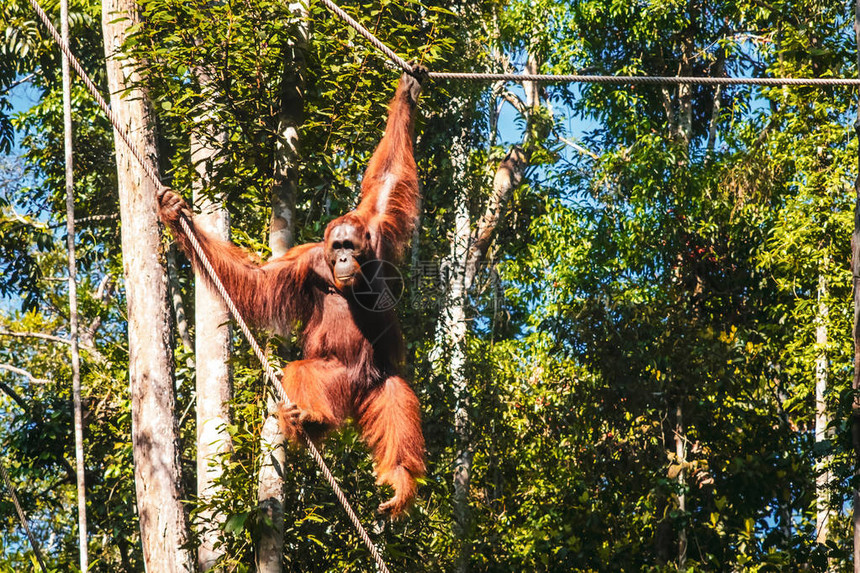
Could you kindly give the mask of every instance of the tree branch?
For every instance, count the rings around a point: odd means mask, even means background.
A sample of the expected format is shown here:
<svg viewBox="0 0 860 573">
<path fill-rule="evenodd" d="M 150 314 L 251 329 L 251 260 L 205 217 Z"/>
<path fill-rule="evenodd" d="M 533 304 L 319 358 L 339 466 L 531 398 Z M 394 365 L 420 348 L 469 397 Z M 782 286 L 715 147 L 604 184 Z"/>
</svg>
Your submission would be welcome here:
<svg viewBox="0 0 860 573">
<path fill-rule="evenodd" d="M 40 430 L 44 425 L 42 420 L 33 416 L 27 404 L 21 396 L 5 383 L 0 382 L 0 389 L 13 399 L 25 412 L 35 425 Z M 57 460 L 66 472 L 69 480 L 73 483 L 76 478 L 76 474 L 74 469 L 60 451 L 57 455 Z M 26 376 L 33 378 L 27 373 L 19 369 L 5 365 L 0 365 L 0 367 L 4 368 L 22 373 Z"/>
<path fill-rule="evenodd" d="M 595 160 L 599 159 L 599 156 L 595 153 L 580 145 L 573 141 L 559 135 L 559 140 L 582 154 L 586 155 Z"/>
<path fill-rule="evenodd" d="M 103 320 L 100 315 L 96 315 L 92 322 L 81 330 L 80 336 L 81 338 L 80 343 L 81 347 L 86 348 L 91 351 L 95 348 L 95 334 L 102 325 Z M 93 297 L 104 305 L 113 295 L 115 284 L 111 279 L 110 275 L 105 275 L 101 281 Z M 99 358 L 103 361 L 103 356 Z"/>
<path fill-rule="evenodd" d="M 0 330 L 0 336 L 6 336 L 20 338 L 35 338 L 67 345 L 71 345 L 71 341 L 65 338 L 48 334 L 36 332 L 18 332 L 14 331 Z M 95 347 L 88 345 L 81 345 L 81 348 L 84 348 L 100 361 L 104 361 L 104 357 Z"/>
<path fill-rule="evenodd" d="M 0 381 L 0 389 L 5 393 L 15 402 L 27 413 L 29 414 L 29 408 L 26 402 L 16 391 L 6 384 Z"/>
<path fill-rule="evenodd" d="M 0 336 L 7 336 L 19 338 L 36 338 L 68 345 L 71 344 L 69 340 L 65 338 L 48 334 L 36 332 L 18 332 L 14 331 L 0 330 Z"/>
<path fill-rule="evenodd" d="M 32 383 L 42 384 L 46 384 L 51 383 L 51 380 L 36 377 L 31 374 L 25 370 L 11 365 L 5 364 L 0 363 L 0 370 L 6 370 L 23 376 L 27 378 Z"/>
<path fill-rule="evenodd" d="M 512 193 L 521 183 L 528 160 L 526 152 L 520 146 L 513 146 L 500 164 L 493 179 L 493 189 L 483 214 L 478 221 L 469 249 L 466 276 L 466 288 L 470 287 L 476 271 L 477 264 L 484 258 L 490 245 L 491 239 L 499 223 L 503 212 Z"/>
<path fill-rule="evenodd" d="M 528 114 L 528 111 L 525 103 L 515 94 L 508 90 L 506 90 L 500 93 L 500 97 L 504 100 L 511 104 L 519 113 L 525 116 Z"/>
<path fill-rule="evenodd" d="M 5 95 L 11 91 L 11 90 L 20 85 L 28 82 L 35 78 L 36 76 L 42 70 L 38 69 L 36 71 L 18 80 L 13 82 L 6 88 L 0 93 L 0 95 Z"/>
</svg>

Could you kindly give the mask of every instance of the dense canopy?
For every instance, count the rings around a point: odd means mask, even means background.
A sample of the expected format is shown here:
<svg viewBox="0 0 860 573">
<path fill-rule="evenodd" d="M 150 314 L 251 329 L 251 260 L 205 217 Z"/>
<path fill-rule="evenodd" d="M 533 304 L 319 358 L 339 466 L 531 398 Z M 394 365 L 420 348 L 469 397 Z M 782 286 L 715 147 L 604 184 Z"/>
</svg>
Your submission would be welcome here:
<svg viewBox="0 0 860 573">
<path fill-rule="evenodd" d="M 423 193 L 422 214 L 402 267 L 405 289 L 398 308 L 406 342 L 406 370 L 421 403 L 428 467 L 414 510 L 399 522 L 378 521 L 373 511 L 382 500 L 367 449 L 352 428 L 329 439 L 323 453 L 394 571 L 834 571 L 852 568 L 852 502 L 855 462 L 850 433 L 854 363 L 851 249 L 858 150 L 854 129 L 859 92 L 849 87 L 647 86 L 438 81 L 423 88 L 415 151 Z M 165 182 L 190 199 L 193 189 L 227 209 L 233 241 L 267 259 L 273 252 L 273 193 L 288 184 L 291 242 L 319 241 L 326 223 L 354 206 L 367 161 L 379 139 L 399 71 L 322 5 L 270 1 L 137 0 L 140 17 L 120 51 L 139 73 L 138 84 L 151 105 L 158 164 Z M 853 5 L 821 0 L 641 0 L 533 0 L 349 2 L 339 4 L 399 54 L 433 70 L 663 76 L 858 77 Z M 0 455 L 51 570 L 75 571 L 78 563 L 69 329 L 60 53 L 25 0 L 4 0 L 0 6 L 0 385 Z M 118 182 L 113 131 L 79 81 L 72 82 L 76 227 L 90 571 L 145 570 L 133 467 L 127 294 L 120 237 Z M 194 352 L 188 341 L 196 336 L 194 274 L 163 232 L 164 262 L 171 260 L 173 356 L 183 498 L 195 547 L 213 529 L 220 568 L 262 572 L 255 549 L 273 525 L 258 496 L 258 474 L 270 461 L 260 440 L 267 411 L 267 382 L 246 343 L 236 335 L 232 341 L 229 449 L 208 461 L 221 469 L 212 494 L 197 492 L 198 456 Z M 289 571 L 364 571 L 372 561 L 312 461 L 299 449 L 286 449 L 282 568 Z M 71 47 L 105 94 L 108 86 L 100 2 L 71 1 Z M 0 489 L 0 572 L 39 570 L 11 499 L 4 485 Z M 298 356 L 296 339 L 266 338 L 271 353 L 284 363 Z M 195 140 L 215 150 L 202 173 Z M 299 145 L 284 156 L 288 126 Z M 42 3 L 58 19 L 58 1 Z"/>
</svg>

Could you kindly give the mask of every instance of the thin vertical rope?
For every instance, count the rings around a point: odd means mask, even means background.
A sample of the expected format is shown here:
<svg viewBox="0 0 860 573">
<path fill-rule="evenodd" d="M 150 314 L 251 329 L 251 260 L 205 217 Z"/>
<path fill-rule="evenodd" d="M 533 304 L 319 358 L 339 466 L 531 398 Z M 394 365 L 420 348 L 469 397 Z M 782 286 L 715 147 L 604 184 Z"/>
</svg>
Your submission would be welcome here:
<svg viewBox="0 0 860 573">
<path fill-rule="evenodd" d="M 30 4 L 36 12 L 56 42 L 112 124 L 117 135 L 125 144 L 156 188 L 159 198 L 168 188 L 163 184 L 154 168 L 132 144 L 128 133 L 119 121 L 51 22 L 36 0 L 29 0 Z M 180 224 L 190 243 L 227 306 L 260 362 L 266 375 L 287 407 L 292 404 L 274 370 L 220 280 L 202 249 L 188 221 L 181 216 Z M 303 434 L 307 447 L 365 545 L 374 559 L 381 573 L 390 573 L 378 549 L 374 544 L 318 450 L 308 436 Z"/>
</svg>

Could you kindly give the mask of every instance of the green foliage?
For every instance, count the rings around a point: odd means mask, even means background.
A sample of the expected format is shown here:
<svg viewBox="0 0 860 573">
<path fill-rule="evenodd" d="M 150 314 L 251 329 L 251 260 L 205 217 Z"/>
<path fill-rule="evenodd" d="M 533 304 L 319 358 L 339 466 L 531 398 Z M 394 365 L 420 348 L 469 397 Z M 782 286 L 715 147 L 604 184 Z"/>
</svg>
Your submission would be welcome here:
<svg viewBox="0 0 860 573">
<path fill-rule="evenodd" d="M 441 81 L 424 90 L 417 153 L 424 197 L 422 221 L 401 312 L 410 374 L 423 408 L 429 469 L 410 517 L 395 523 L 375 522 L 373 510 L 386 493 L 375 486 L 370 459 L 356 432 L 348 428 L 328 441 L 324 454 L 394 570 L 451 571 L 464 547 L 473 571 L 821 571 L 849 566 L 850 531 L 846 512 L 854 468 L 849 433 L 852 363 L 849 251 L 857 145 L 851 135 L 853 93 L 841 88 L 695 88 L 546 85 L 540 106 L 498 122 L 500 96 L 522 97 L 519 88 Z M 233 218 L 234 239 L 264 256 L 279 123 L 293 101 L 285 86 L 302 74 L 297 242 L 319 239 L 327 221 L 354 205 L 364 166 L 384 128 L 385 107 L 398 76 L 370 46 L 317 3 L 310 7 L 311 38 L 302 67 L 295 60 L 298 21 L 285 3 L 266 0 L 230 3 L 142 0 L 143 21 L 125 49 L 137 57 L 157 115 L 160 161 L 168 183 L 188 197 L 195 174 L 188 135 L 226 132 L 211 193 L 222 195 Z M 530 55 L 545 73 L 853 76 L 855 46 L 846 7 L 808 0 L 695 2 L 544 1 L 345 3 L 343 7 L 402 55 L 438 70 L 519 70 Z M 134 505 L 124 306 L 111 130 L 77 82 L 73 94 L 81 322 L 93 330 L 83 347 L 90 553 L 94 571 L 143 570 Z M 11 0 L 0 6 L 0 151 L 9 152 L 16 129 L 22 157 L 3 159 L 0 170 L 0 330 L 67 336 L 62 131 L 58 53 L 23 1 Z M 43 339 L 0 336 L 0 363 L 22 368 L 41 381 L 0 369 L 0 449 L 52 568 L 73 571 L 77 563 L 68 348 Z M 452 414 L 459 405 L 443 360 L 431 359 L 447 270 L 438 264 L 449 251 L 457 194 L 467 188 L 472 219 L 482 215 L 495 168 L 512 141 L 523 143 L 530 159 L 525 184 L 514 192 L 468 300 L 469 333 L 465 341 L 471 442 L 471 522 L 462 540 L 454 533 L 451 472 L 458 446 Z M 266 387 L 252 353 L 238 340 L 234 355 L 233 452 L 224 458 L 220 493 L 206 506 L 227 517 L 220 536 L 226 570 L 253 571 L 254 545 L 267 524 L 255 498 Z M 285 478 L 288 503 L 284 560 L 287 570 L 364 571 L 371 561 L 308 457 L 291 448 Z M 185 484 L 195 529 L 204 530 L 193 488 L 194 433 L 192 377 L 182 350 L 176 356 Z M 87 69 L 104 82 L 98 3 L 72 1 L 72 44 Z M 1 571 L 35 570 L 30 550 L 6 496 L 0 496 Z M 832 438 L 815 444 L 815 363 L 827 357 Z M 828 544 L 815 544 L 815 479 L 824 464 L 834 475 L 827 492 L 834 517 Z M 33 72 L 38 105 L 10 116 L 6 86 Z M 451 146 L 458 137 L 469 147 L 464 174 L 452 167 Z M 678 538 L 688 538 L 687 563 L 679 565 Z M 676 425 L 681 422 L 685 457 L 676 455 Z M 181 284 L 185 301 L 193 300 L 187 273 Z M 827 328 L 827 343 L 815 343 L 816 327 Z"/>
</svg>

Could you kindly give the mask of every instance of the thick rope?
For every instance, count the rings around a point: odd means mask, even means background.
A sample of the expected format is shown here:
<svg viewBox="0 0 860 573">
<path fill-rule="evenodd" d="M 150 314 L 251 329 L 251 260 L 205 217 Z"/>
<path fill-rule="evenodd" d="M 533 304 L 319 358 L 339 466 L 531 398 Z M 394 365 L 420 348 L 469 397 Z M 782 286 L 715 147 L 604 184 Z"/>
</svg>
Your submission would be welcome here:
<svg viewBox="0 0 860 573">
<path fill-rule="evenodd" d="M 431 72 L 426 76 L 439 80 L 506 81 L 523 82 L 570 83 L 574 82 L 581 83 L 616 84 L 633 85 L 637 84 L 654 85 L 680 84 L 719 85 L 748 85 L 771 86 L 796 85 L 809 86 L 860 86 L 860 79 L 844 78 L 757 78 L 634 76 L 557 75 L 545 74 L 511 74 L 477 73 Z M 320 0 L 328 9 L 342 19 L 375 47 L 406 72 L 412 74 L 413 70 L 411 65 L 380 41 L 377 37 L 330 0 Z"/>
<path fill-rule="evenodd" d="M 413 70 L 411 65 L 384 44 L 368 30 L 339 7 L 330 0 L 320 0 L 326 7 L 345 21 L 374 46 L 405 71 L 412 74 Z"/>
<path fill-rule="evenodd" d="M 239 328 L 245 336 L 254 353 L 262 365 L 267 376 L 272 383 L 284 405 L 289 407 L 292 403 L 275 371 L 247 325 L 201 247 L 187 219 L 183 215 L 180 219 L 180 224 L 193 249 L 199 258 L 202 265 L 233 316 Z M 317 463 L 325 478 L 333 490 L 348 516 L 377 563 L 381 572 L 388 573 L 388 570 L 378 550 L 370 538 L 314 443 L 307 435 L 303 434 L 308 450 Z"/>
<path fill-rule="evenodd" d="M 154 168 L 132 144 L 130 137 L 86 73 L 36 0 L 29 0 L 30 5 L 34 8 L 58 45 L 110 121 L 116 133 L 126 145 L 155 186 L 159 197 L 167 188 L 160 180 Z M 288 406 L 292 404 L 275 372 L 215 271 L 198 241 L 188 220 L 183 216 L 179 223 L 213 284 L 221 295 L 237 324 L 245 336 L 281 400 Z M 381 573 L 390 573 L 379 551 L 369 536 L 313 441 L 305 434 L 303 434 L 308 450 L 320 469 L 365 545 L 373 557 Z"/>
<path fill-rule="evenodd" d="M 451 79 L 489 81 L 544 82 L 551 83 L 570 82 L 604 84 L 649 85 L 684 84 L 713 85 L 734 85 L 783 86 L 787 85 L 802 86 L 860 86 L 860 79 L 852 78 L 746 78 L 724 77 L 630 76 L 559 75 L 541 74 L 507 74 L 473 73 L 429 72 L 428 76 L 435 79 Z"/>
</svg>

